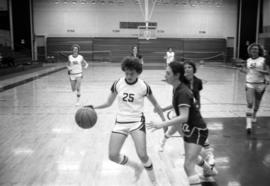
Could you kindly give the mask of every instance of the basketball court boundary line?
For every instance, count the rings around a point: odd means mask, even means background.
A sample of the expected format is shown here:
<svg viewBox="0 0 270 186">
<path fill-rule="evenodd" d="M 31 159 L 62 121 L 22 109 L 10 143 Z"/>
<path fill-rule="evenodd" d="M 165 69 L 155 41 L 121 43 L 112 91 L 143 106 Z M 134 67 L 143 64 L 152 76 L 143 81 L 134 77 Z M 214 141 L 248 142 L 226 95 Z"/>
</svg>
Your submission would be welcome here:
<svg viewBox="0 0 270 186">
<path fill-rule="evenodd" d="M 51 74 L 62 70 L 66 69 L 65 65 L 64 67 L 60 67 L 58 68 L 56 67 L 49 71 L 45 72 L 32 76 L 32 77 L 21 80 L 18 81 L 10 84 L 6 85 L 0 87 L 0 92 L 3 92 L 10 89 L 27 83 L 35 80 L 40 78 Z"/>
</svg>

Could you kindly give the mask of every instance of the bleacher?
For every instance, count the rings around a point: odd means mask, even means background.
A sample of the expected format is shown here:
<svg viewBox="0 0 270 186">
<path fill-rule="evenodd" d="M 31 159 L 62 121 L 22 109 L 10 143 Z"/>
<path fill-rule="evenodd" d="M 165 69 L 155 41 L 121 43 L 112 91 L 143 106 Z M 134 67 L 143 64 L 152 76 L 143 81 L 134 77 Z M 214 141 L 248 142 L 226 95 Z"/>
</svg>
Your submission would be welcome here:
<svg viewBox="0 0 270 186">
<path fill-rule="evenodd" d="M 146 63 L 164 63 L 164 56 L 168 47 L 172 47 L 176 54 L 176 59 L 179 60 L 187 59 L 211 61 L 225 61 L 226 57 L 226 39 L 220 38 L 193 38 L 189 39 L 179 38 L 161 38 L 150 40 L 143 40 L 135 38 L 109 38 L 71 37 L 47 37 L 47 50 L 48 56 L 55 56 L 57 59 L 57 61 L 67 61 L 67 55 L 72 53 L 71 48 L 72 44 L 79 44 L 81 48 L 80 53 L 89 61 L 119 62 L 125 56 L 130 55 L 132 46 L 137 45 Z"/>
</svg>

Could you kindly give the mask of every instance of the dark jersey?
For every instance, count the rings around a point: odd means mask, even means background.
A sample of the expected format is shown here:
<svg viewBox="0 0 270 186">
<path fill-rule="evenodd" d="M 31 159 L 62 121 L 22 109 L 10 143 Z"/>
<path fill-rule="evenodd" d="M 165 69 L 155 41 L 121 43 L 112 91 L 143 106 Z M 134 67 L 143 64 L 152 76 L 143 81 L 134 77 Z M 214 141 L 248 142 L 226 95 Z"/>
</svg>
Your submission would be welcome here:
<svg viewBox="0 0 270 186">
<path fill-rule="evenodd" d="M 200 105 L 200 92 L 203 88 L 202 84 L 202 80 L 198 78 L 195 76 L 194 75 L 192 85 L 190 85 L 190 87 L 193 93 L 194 97 L 196 101 L 197 102 L 195 103 Z"/>
<path fill-rule="evenodd" d="M 206 125 L 201 115 L 194 102 L 194 96 L 192 92 L 187 86 L 182 83 L 174 90 L 173 95 L 173 106 L 175 110 L 177 116 L 179 116 L 181 114 L 179 108 L 180 107 L 189 107 L 189 114 L 187 124 L 191 127 L 206 128 Z"/>
<path fill-rule="evenodd" d="M 135 55 L 132 53 L 131 54 L 132 57 L 136 57 L 141 60 L 143 57 L 143 56 L 139 54 Z"/>
</svg>

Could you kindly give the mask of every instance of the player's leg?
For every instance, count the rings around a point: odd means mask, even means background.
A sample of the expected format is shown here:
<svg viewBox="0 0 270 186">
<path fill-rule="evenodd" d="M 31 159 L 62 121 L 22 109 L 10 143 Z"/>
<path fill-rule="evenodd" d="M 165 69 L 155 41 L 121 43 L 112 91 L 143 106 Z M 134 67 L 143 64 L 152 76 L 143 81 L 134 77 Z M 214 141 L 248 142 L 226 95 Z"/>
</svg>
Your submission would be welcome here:
<svg viewBox="0 0 270 186">
<path fill-rule="evenodd" d="M 126 164 L 127 158 L 125 155 L 121 155 L 120 152 L 123 145 L 127 137 L 127 135 L 118 133 L 112 132 L 110 137 L 109 146 L 109 159 L 114 162 L 120 164 Z"/>
<path fill-rule="evenodd" d="M 252 122 L 252 110 L 254 105 L 255 93 L 255 89 L 247 86 L 246 89 L 246 99 L 247 103 L 246 120 L 246 128 L 247 134 L 251 134 Z"/>
<path fill-rule="evenodd" d="M 256 122 L 256 116 L 257 112 L 259 109 L 261 101 L 265 91 L 265 85 L 257 85 L 259 86 L 255 89 L 255 93 L 254 106 L 252 118 L 253 123 L 254 122 Z"/>
<path fill-rule="evenodd" d="M 134 162 L 131 160 L 125 155 L 120 153 L 122 147 L 128 135 L 127 129 L 128 131 L 128 126 L 126 126 L 124 125 L 129 125 L 127 124 L 123 124 L 124 126 L 124 127 L 123 128 L 120 124 L 116 124 L 111 135 L 109 145 L 109 159 L 114 162 L 123 165 L 125 165 L 133 169 L 135 173 L 135 178 L 137 181 L 139 177 L 142 171 L 142 170 L 138 163 Z"/>
<path fill-rule="evenodd" d="M 131 131 L 131 133 L 130 133 L 134 142 L 137 154 L 139 158 L 143 164 L 145 169 L 147 173 L 149 178 L 153 185 L 157 185 L 157 182 L 156 177 L 154 171 L 152 162 L 147 153 L 146 144 L 146 135 L 145 126 L 144 123 L 141 127 L 135 130 Z"/>
<path fill-rule="evenodd" d="M 81 84 L 82 78 L 81 77 L 77 77 L 76 80 L 76 98 L 77 96 L 76 104 L 79 105 L 79 103 L 81 95 Z"/>
<path fill-rule="evenodd" d="M 211 146 L 208 139 L 207 139 L 203 146 L 203 148 L 200 154 L 204 160 L 206 160 L 209 165 L 213 167 L 214 165 L 215 167 L 215 163 L 214 150 L 212 146 Z"/>
<path fill-rule="evenodd" d="M 70 82 L 72 91 L 75 92 L 76 90 L 76 79 L 71 76 L 70 77 Z"/>
<path fill-rule="evenodd" d="M 188 178 L 189 184 L 192 185 L 201 186 L 201 181 L 198 173 L 196 172 L 195 167 L 197 163 L 198 158 L 202 147 L 199 145 L 193 143 L 185 142 L 184 143 L 185 153 L 185 157 L 184 168 Z"/>
</svg>

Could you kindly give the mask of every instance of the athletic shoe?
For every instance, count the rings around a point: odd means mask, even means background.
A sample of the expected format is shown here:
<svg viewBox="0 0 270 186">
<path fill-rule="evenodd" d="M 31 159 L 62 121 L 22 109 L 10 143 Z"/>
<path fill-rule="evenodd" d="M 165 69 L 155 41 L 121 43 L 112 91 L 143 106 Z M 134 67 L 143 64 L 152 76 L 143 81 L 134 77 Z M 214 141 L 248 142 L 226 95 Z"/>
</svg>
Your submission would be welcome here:
<svg viewBox="0 0 270 186">
<path fill-rule="evenodd" d="M 212 166 L 208 165 L 209 166 L 204 166 L 203 171 L 203 175 L 206 177 L 214 176 L 218 174 L 218 172 L 216 168 L 214 167 L 216 166 Z"/>
</svg>

